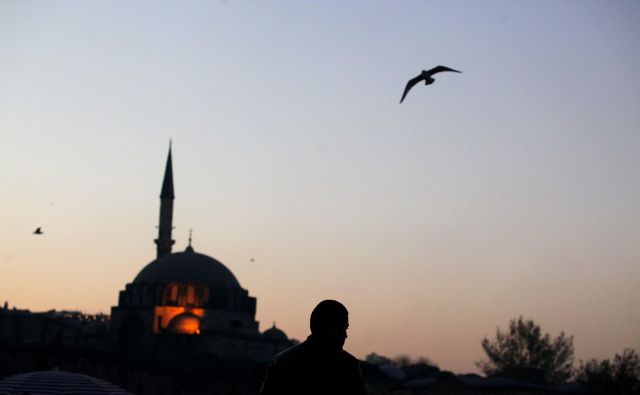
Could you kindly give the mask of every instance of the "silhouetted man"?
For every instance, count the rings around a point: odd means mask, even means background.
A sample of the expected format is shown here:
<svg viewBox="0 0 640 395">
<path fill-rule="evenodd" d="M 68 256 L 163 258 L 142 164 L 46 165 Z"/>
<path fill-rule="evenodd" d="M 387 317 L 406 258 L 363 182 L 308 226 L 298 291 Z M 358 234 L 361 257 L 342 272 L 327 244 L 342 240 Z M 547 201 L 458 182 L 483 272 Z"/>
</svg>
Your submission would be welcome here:
<svg viewBox="0 0 640 395">
<path fill-rule="evenodd" d="M 313 311 L 310 319 L 311 335 L 302 343 L 286 350 L 277 355 L 270 365 L 260 391 L 260 395 L 313 395 L 317 394 L 328 395 L 366 395 L 366 391 L 359 365 L 358 360 L 343 349 L 344 342 L 347 337 L 348 319 L 348 310 L 340 303 L 333 300 L 325 300 L 318 304 Z"/>
</svg>

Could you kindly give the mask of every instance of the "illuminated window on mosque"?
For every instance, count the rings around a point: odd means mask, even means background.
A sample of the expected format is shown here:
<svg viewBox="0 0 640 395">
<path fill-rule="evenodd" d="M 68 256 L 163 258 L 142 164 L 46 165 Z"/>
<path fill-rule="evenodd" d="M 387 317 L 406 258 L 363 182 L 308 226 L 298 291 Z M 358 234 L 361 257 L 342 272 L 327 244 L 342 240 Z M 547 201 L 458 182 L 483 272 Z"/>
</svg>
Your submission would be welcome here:
<svg viewBox="0 0 640 395">
<path fill-rule="evenodd" d="M 188 305 L 187 294 L 187 286 L 179 286 L 178 288 L 177 303 L 180 306 L 184 306 Z"/>
<path fill-rule="evenodd" d="M 206 287 L 194 285 L 172 283 L 166 287 L 163 297 L 162 305 L 173 306 L 188 306 L 199 307 L 203 306 L 208 302 L 209 294 L 208 290 Z"/>
</svg>

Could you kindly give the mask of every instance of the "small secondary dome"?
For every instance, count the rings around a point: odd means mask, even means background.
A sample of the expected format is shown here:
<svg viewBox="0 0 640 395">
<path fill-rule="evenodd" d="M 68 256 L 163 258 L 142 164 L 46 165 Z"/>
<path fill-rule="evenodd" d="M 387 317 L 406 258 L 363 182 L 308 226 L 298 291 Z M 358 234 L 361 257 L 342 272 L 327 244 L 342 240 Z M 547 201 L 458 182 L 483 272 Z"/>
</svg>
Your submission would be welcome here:
<svg viewBox="0 0 640 395">
<path fill-rule="evenodd" d="M 215 259 L 203 254 L 195 252 L 190 245 L 186 251 L 182 252 L 165 255 L 147 264 L 134 279 L 133 283 L 154 283 L 156 282 L 167 283 L 175 282 L 200 284 L 212 287 L 241 288 L 239 283 L 231 271 L 223 264 Z"/>
<path fill-rule="evenodd" d="M 287 335 L 283 331 L 276 327 L 275 323 L 274 321 L 272 328 L 265 330 L 262 335 L 265 337 L 276 340 L 288 340 L 288 339 Z"/>
</svg>

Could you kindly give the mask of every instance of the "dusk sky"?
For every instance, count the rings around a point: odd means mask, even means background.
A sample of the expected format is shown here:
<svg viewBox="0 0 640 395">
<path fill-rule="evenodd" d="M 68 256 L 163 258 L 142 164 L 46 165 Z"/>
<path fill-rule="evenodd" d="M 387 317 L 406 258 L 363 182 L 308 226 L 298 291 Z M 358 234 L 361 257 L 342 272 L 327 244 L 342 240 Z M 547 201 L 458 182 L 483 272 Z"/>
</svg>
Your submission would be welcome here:
<svg viewBox="0 0 640 395">
<path fill-rule="evenodd" d="M 340 299 L 349 308 L 351 324 L 345 348 L 361 359 L 370 354 L 428 356 L 442 368 L 461 373 L 477 371 L 474 363 L 484 356 L 479 342 L 520 315 L 540 323 L 544 332 L 575 334 L 576 359 L 609 358 L 627 347 L 640 348 L 640 1 L 237 1 L 217 2 L 0 1 L 0 303 L 33 310 L 66 309 L 109 313 L 120 292 L 155 255 L 160 189 L 170 138 L 173 142 L 175 252 L 185 249 L 191 227 L 194 249 L 222 261 L 257 301 L 257 319 L 264 331 L 274 322 L 292 338 L 307 337 L 309 313 L 319 300 Z M 398 103 L 407 80 L 440 63 L 463 72 L 437 74 L 435 84 L 415 86 L 402 104 Z M 31 234 L 40 225 L 45 235 Z"/>
</svg>

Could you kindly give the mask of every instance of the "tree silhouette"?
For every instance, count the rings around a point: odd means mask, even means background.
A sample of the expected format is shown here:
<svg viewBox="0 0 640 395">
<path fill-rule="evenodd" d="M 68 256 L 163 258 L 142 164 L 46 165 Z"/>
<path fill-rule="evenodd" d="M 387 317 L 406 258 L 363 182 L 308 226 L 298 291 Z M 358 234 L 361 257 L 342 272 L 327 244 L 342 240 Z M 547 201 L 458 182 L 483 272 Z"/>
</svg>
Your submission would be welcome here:
<svg viewBox="0 0 640 395">
<path fill-rule="evenodd" d="M 640 394 L 640 359 L 637 353 L 632 349 L 625 349 L 622 354 L 616 354 L 612 362 L 608 359 L 600 361 L 593 359 L 581 364 L 576 373 L 576 380 L 580 383 L 587 385 L 597 394 L 622 395 L 633 395 Z"/>
<path fill-rule="evenodd" d="M 380 355 L 374 352 L 367 355 L 365 361 L 368 363 L 378 366 L 384 365 L 392 363 L 392 360 L 386 356 Z"/>
<path fill-rule="evenodd" d="M 438 365 L 430 359 L 424 356 L 413 358 L 407 355 L 399 355 L 392 359 L 374 352 L 369 354 L 365 358 L 365 362 L 378 366 L 391 364 L 401 368 L 411 366 L 421 365 L 438 368 Z"/>
<path fill-rule="evenodd" d="M 539 326 L 532 320 L 524 320 L 522 316 L 511 320 L 507 331 L 503 332 L 498 328 L 494 340 L 485 338 L 480 342 L 489 360 L 480 360 L 475 364 L 487 375 L 501 375 L 521 380 L 543 380 L 549 383 L 559 383 L 567 381 L 571 376 L 572 372 L 574 348 L 573 343 L 573 336 L 566 337 L 564 332 L 554 339 L 547 333 L 543 335 Z"/>
</svg>

